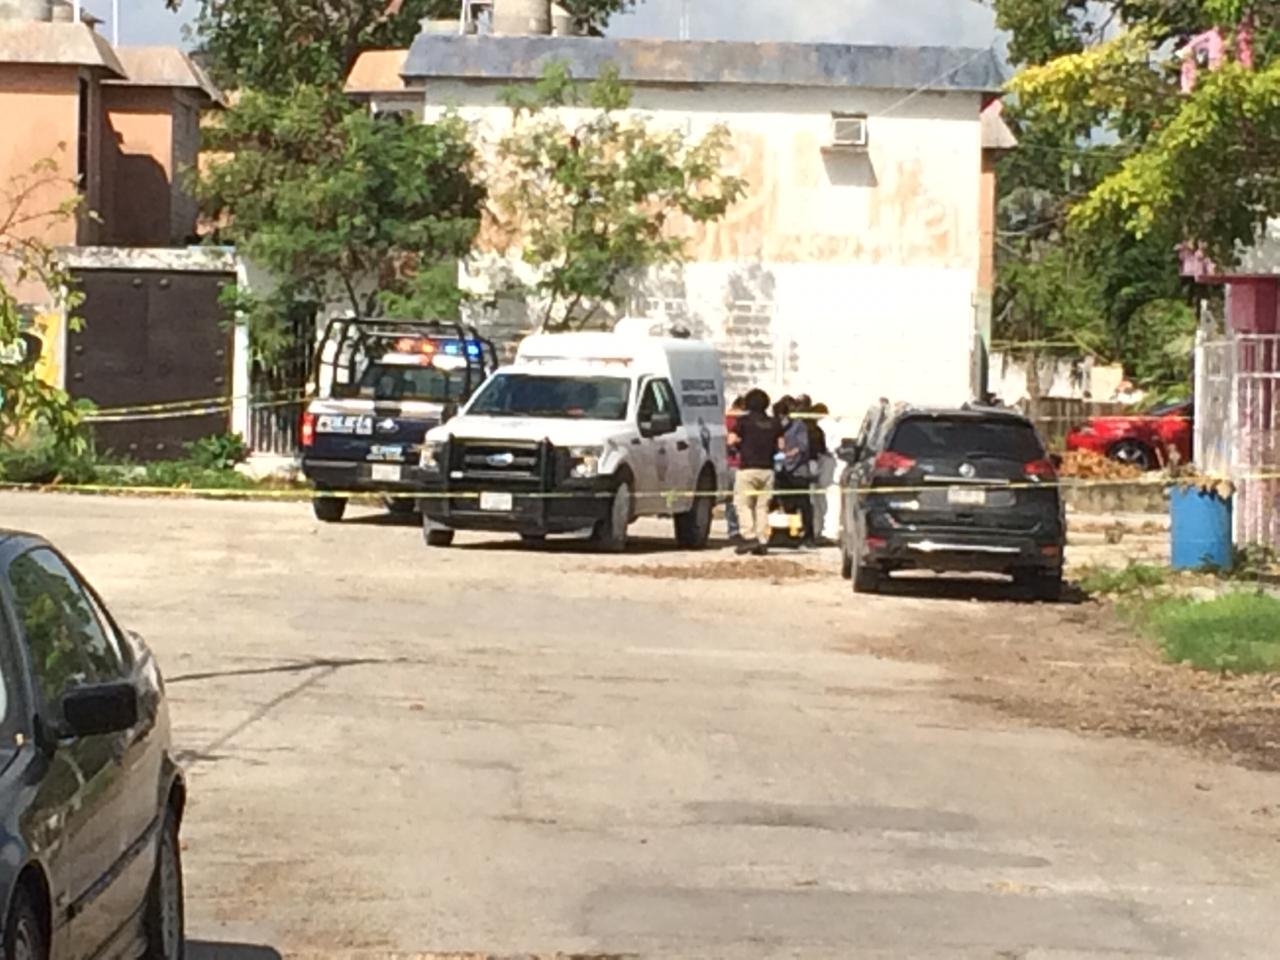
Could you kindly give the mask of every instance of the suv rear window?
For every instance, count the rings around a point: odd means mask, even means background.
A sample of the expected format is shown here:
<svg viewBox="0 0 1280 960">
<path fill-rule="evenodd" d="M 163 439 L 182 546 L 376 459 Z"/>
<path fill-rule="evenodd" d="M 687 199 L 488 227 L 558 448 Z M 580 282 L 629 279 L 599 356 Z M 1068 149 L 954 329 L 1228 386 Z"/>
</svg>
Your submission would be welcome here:
<svg viewBox="0 0 1280 960">
<path fill-rule="evenodd" d="M 980 455 L 1028 464 L 1045 456 L 1043 447 L 1033 427 L 1028 424 L 1005 420 L 984 420 L 955 417 L 914 417 L 901 421 L 893 434 L 889 449 L 918 460 L 945 458 L 962 458 Z"/>
</svg>

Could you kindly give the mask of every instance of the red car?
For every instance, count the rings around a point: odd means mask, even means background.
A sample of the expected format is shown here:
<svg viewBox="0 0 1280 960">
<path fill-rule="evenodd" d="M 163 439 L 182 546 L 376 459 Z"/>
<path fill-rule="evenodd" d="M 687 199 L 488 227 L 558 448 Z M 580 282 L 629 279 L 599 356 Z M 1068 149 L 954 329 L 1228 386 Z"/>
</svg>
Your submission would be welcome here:
<svg viewBox="0 0 1280 960">
<path fill-rule="evenodd" d="M 1091 451 L 1145 470 L 1155 469 L 1169 463 L 1171 449 L 1175 451 L 1181 464 L 1192 460 L 1194 405 L 1192 401 L 1182 401 L 1156 407 L 1139 414 L 1126 414 L 1094 417 L 1084 424 L 1071 430 L 1066 437 L 1067 451 Z"/>
</svg>

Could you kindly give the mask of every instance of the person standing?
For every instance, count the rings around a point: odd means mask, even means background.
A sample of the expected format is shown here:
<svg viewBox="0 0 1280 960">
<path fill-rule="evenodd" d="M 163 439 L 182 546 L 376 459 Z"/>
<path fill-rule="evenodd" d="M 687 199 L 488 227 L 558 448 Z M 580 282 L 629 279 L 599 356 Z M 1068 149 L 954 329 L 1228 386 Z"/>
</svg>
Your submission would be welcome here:
<svg viewBox="0 0 1280 960">
<path fill-rule="evenodd" d="M 829 491 L 835 481 L 838 461 L 830 450 L 828 430 L 831 421 L 827 404 L 819 403 L 811 406 L 809 412 L 811 451 L 814 464 L 814 490 L 813 494 L 814 532 L 819 545 L 828 545 L 836 539 L 828 531 Z"/>
<path fill-rule="evenodd" d="M 806 419 L 797 415 L 796 400 L 785 398 L 775 406 L 774 412 L 783 430 L 781 444 L 782 457 L 778 470 L 779 487 L 784 491 L 783 506 L 789 513 L 793 509 L 800 514 L 802 525 L 802 546 L 809 549 L 816 546 L 814 526 L 810 431 Z"/>
<path fill-rule="evenodd" d="M 726 418 L 728 482 L 729 489 L 736 492 L 736 478 L 740 465 L 740 437 L 738 431 L 738 422 L 746 410 L 744 397 L 740 396 L 734 400 Z M 732 494 L 726 506 L 726 523 L 730 540 L 736 543 L 742 538 L 736 505 Z"/>
<path fill-rule="evenodd" d="M 740 528 L 741 541 L 736 551 L 741 554 L 752 553 L 766 554 L 769 529 L 769 505 L 774 486 L 774 455 L 778 450 L 781 431 L 779 424 L 768 414 L 770 401 L 768 394 L 757 388 L 748 392 L 744 399 L 745 412 L 737 421 L 739 464 L 734 487 L 735 507 Z"/>
</svg>

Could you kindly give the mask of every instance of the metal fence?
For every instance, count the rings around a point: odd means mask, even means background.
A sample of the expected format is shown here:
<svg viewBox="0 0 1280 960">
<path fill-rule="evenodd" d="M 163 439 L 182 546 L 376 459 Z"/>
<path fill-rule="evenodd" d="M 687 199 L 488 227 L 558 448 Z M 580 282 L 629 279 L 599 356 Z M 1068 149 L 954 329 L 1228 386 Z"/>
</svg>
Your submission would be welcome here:
<svg viewBox="0 0 1280 960">
<path fill-rule="evenodd" d="M 290 317 L 289 346 L 272 364 L 266 365 L 256 360 L 252 364 L 250 374 L 250 399 L 249 432 L 246 440 L 250 450 L 257 455 L 292 456 L 298 452 L 298 433 L 304 393 L 310 370 L 315 333 L 315 308 L 301 305 Z"/>
<path fill-rule="evenodd" d="M 1236 486 L 1234 512 L 1236 543 L 1280 546 L 1280 446 L 1280 334 L 1239 334 L 1214 337 L 1201 333 L 1196 346 L 1196 437 L 1195 460 L 1202 472 L 1230 477 Z"/>
</svg>

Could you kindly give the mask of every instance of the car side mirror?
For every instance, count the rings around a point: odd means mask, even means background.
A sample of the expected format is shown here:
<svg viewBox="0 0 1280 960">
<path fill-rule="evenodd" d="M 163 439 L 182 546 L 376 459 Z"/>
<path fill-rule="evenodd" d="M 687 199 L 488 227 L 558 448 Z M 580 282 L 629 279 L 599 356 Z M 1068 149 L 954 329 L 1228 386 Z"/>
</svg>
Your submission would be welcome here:
<svg viewBox="0 0 1280 960">
<path fill-rule="evenodd" d="M 855 463 L 861 458 L 861 446 L 856 441 L 844 440 L 837 449 L 836 454 L 837 458 L 846 463 Z"/>
<path fill-rule="evenodd" d="M 641 431 L 644 436 L 649 437 L 661 436 L 672 432 L 675 428 L 673 416 L 669 413 L 654 413 L 649 421 L 641 424 Z"/>
<path fill-rule="evenodd" d="M 129 681 L 73 687 L 64 694 L 61 701 L 61 709 L 64 731 L 70 736 L 87 737 L 122 732 L 137 724 L 139 717 L 139 698 L 137 688 Z"/>
</svg>

